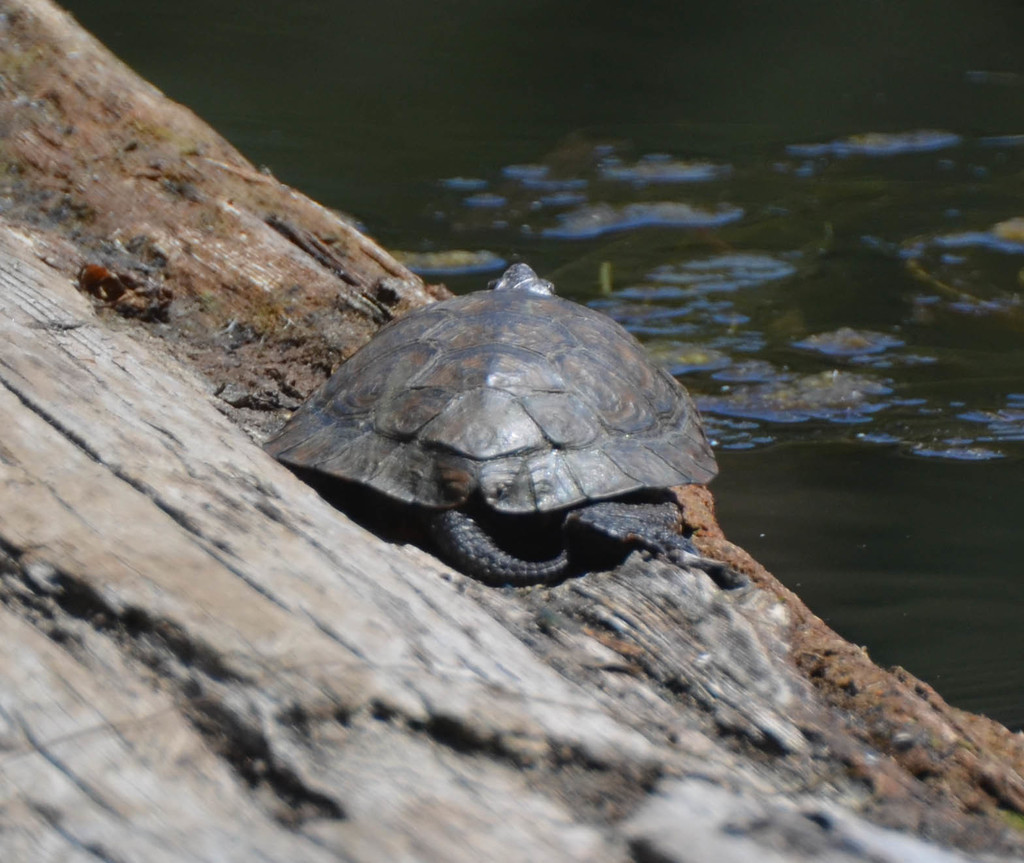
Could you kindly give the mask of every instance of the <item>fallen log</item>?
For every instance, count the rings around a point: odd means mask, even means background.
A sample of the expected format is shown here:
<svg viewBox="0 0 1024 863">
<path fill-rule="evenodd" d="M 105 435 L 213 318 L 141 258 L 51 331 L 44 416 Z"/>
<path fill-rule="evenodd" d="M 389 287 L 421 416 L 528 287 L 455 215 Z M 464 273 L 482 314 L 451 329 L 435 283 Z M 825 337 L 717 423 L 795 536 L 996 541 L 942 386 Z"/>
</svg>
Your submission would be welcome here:
<svg viewBox="0 0 1024 863">
<path fill-rule="evenodd" d="M 5 205 L 0 230 L 0 741 L 0 852 L 5 860 L 435 859 L 440 860 L 963 860 L 968 852 L 1005 860 L 1024 854 L 1024 750 L 1019 735 L 954 709 L 904 671 L 885 671 L 832 632 L 777 581 L 720 535 L 706 491 L 690 490 L 682 499 L 703 550 L 752 575 L 754 587 L 725 593 L 703 574 L 634 555 L 621 567 L 548 588 L 494 591 L 458 574 L 416 548 L 384 543 L 346 519 L 260 450 L 261 437 L 381 321 L 436 295 L 343 220 L 256 170 L 198 119 L 139 80 L 46 0 L 7 0 L 0 43 L 8 63 L 0 105 Z"/>
</svg>

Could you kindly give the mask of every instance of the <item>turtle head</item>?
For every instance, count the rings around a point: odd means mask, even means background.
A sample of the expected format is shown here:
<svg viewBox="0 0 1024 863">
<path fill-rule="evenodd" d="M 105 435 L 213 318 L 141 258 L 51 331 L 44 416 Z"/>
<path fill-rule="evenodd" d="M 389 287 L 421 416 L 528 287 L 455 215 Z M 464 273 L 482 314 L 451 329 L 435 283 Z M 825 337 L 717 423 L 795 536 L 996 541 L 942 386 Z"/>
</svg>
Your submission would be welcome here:
<svg viewBox="0 0 1024 863">
<path fill-rule="evenodd" d="M 506 290 L 524 291 L 544 295 L 550 295 L 554 293 L 554 287 L 552 283 L 537 276 L 533 269 L 525 263 L 518 262 L 511 265 L 500 278 L 490 283 L 490 287 L 496 291 Z"/>
</svg>

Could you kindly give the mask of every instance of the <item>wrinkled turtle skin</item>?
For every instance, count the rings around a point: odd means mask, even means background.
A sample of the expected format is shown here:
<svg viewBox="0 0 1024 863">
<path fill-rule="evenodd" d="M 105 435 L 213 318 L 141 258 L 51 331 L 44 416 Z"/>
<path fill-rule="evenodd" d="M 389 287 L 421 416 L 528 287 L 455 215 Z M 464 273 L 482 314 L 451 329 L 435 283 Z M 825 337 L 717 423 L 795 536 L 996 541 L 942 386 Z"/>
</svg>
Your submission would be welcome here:
<svg viewBox="0 0 1024 863">
<path fill-rule="evenodd" d="M 718 470 L 692 399 L 672 376 L 653 364 L 640 344 L 609 317 L 560 297 L 525 264 L 513 264 L 490 289 L 420 308 L 383 328 L 302 405 L 266 449 L 282 463 L 306 473 L 365 485 L 425 517 L 437 548 L 458 568 L 491 584 L 527 584 L 552 581 L 581 568 L 587 551 L 601 545 L 597 538 L 643 547 L 687 564 L 702 560 L 676 530 L 678 513 L 673 504 L 634 503 L 635 494 L 690 483 L 707 483 Z M 557 548 L 543 553 L 532 547 L 531 536 L 553 520 L 560 531 Z"/>
</svg>

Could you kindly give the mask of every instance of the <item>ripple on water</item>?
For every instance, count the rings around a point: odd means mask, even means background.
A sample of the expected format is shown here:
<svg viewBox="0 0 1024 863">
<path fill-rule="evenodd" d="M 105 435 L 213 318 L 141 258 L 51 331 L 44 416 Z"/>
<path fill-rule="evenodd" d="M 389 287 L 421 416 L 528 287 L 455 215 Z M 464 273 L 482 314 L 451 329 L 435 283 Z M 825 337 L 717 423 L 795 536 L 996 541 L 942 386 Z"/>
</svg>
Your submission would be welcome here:
<svg viewBox="0 0 1024 863">
<path fill-rule="evenodd" d="M 415 273 L 428 276 L 447 275 L 461 275 L 494 271 L 503 268 L 506 263 L 505 259 L 487 250 L 474 251 L 464 250 L 445 250 L 447 251 L 425 252 L 393 251 L 392 253 L 398 260 Z"/>
<path fill-rule="evenodd" d="M 805 158 L 824 156 L 848 157 L 853 156 L 883 157 L 940 150 L 956 146 L 961 143 L 961 136 L 951 132 L 939 130 L 918 130 L 902 133 L 885 133 L 873 132 L 858 134 L 824 143 L 796 144 L 787 146 L 785 151 L 792 156 Z"/>
<path fill-rule="evenodd" d="M 957 412 L 955 417 L 965 425 L 959 427 L 945 419 L 945 411 L 930 405 L 920 407 L 918 413 L 922 416 L 932 415 L 949 428 L 920 436 L 916 442 L 905 441 L 908 454 L 924 458 L 964 461 L 985 461 L 1007 457 L 1004 449 L 1019 450 L 1019 444 L 1024 441 L 1024 395 L 1013 393 L 1006 396 L 1004 406 L 993 409 L 976 409 Z M 953 401 L 948 404 L 948 408 L 963 407 L 963 402 Z"/>
<path fill-rule="evenodd" d="M 615 291 L 613 295 L 604 299 L 592 301 L 589 305 L 604 311 L 630 331 L 644 333 L 649 326 L 683 326 L 687 322 L 699 324 L 707 334 L 715 323 L 720 327 L 733 327 L 736 321 L 747 321 L 746 317 L 736 313 L 730 301 L 713 301 L 701 296 L 685 298 L 678 294 L 678 289 L 640 285 Z M 661 300 L 670 301 L 663 304 Z"/>
<path fill-rule="evenodd" d="M 931 247 L 939 249 L 957 249 L 980 248 L 1005 254 L 1024 254 L 1024 217 L 1014 217 L 997 223 L 985 231 L 966 231 L 941 234 L 909 241 L 901 250 L 901 256 L 908 258 L 919 257 Z M 952 259 L 958 263 L 964 259 Z"/>
<path fill-rule="evenodd" d="M 704 419 L 705 430 L 715 449 L 734 450 L 748 450 L 769 445 L 776 442 L 776 437 L 763 429 L 760 423 L 717 416 L 707 415 Z"/>
<path fill-rule="evenodd" d="M 486 180 L 478 178 L 462 177 L 456 177 L 446 178 L 439 181 L 439 185 L 443 187 L 454 191 L 469 192 L 481 191 L 487 188 L 488 184 Z"/>
<path fill-rule="evenodd" d="M 770 255 L 755 253 L 732 253 L 660 266 L 648 274 L 647 278 L 661 284 L 678 286 L 688 292 L 710 293 L 715 292 L 727 292 L 781 280 L 794 275 L 797 270 L 793 264 Z"/>
<path fill-rule="evenodd" d="M 883 333 L 866 330 L 859 330 L 848 327 L 842 327 L 833 331 L 816 334 L 792 343 L 794 347 L 832 357 L 838 357 L 855 359 L 869 355 L 881 353 L 906 344 L 902 339 Z"/>
<path fill-rule="evenodd" d="M 523 181 L 541 180 L 547 177 L 550 172 L 549 166 L 537 163 L 531 163 L 529 164 L 518 164 L 508 165 L 501 169 L 501 173 L 505 178 L 514 180 Z"/>
<path fill-rule="evenodd" d="M 739 362 L 716 372 L 711 376 L 715 380 L 726 383 L 764 383 L 776 379 L 779 373 L 771 363 L 765 360 L 753 359 Z"/>
<path fill-rule="evenodd" d="M 560 208 L 579 205 L 585 203 L 587 199 L 586 195 L 582 193 L 573 191 L 564 190 L 562 191 L 555 191 L 541 196 L 537 199 L 537 203 L 542 207 L 555 208 Z"/>
<path fill-rule="evenodd" d="M 767 340 L 761 331 L 753 329 L 742 329 L 734 331 L 730 329 L 726 332 L 710 339 L 708 345 L 717 349 L 724 350 L 732 354 L 757 354 L 763 352 L 767 346 Z"/>
<path fill-rule="evenodd" d="M 733 172 L 730 165 L 700 160 L 686 161 L 673 159 L 669 155 L 654 154 L 643 157 L 631 165 L 611 160 L 600 166 L 600 175 L 603 179 L 630 183 L 636 185 L 707 182 L 727 177 Z"/>
<path fill-rule="evenodd" d="M 876 431 L 872 432 L 858 432 L 855 437 L 860 442 L 887 446 L 902 444 L 902 439 L 895 435 L 882 431 Z"/>
<path fill-rule="evenodd" d="M 958 418 L 973 424 L 979 424 L 985 427 L 985 434 L 976 437 L 980 440 L 991 440 L 1005 442 L 1013 441 L 1017 442 L 1024 441 L 1024 407 L 1012 405 L 994 411 L 982 410 L 969 411 L 959 414 Z"/>
<path fill-rule="evenodd" d="M 957 438 L 928 444 L 920 443 L 910 446 L 907 451 L 912 455 L 927 458 L 935 458 L 960 461 L 983 461 L 1004 458 L 1003 454 L 995 450 L 973 444 Z"/>
<path fill-rule="evenodd" d="M 556 178 L 524 179 L 519 181 L 520 186 L 529 191 L 545 193 L 572 192 L 580 192 L 588 188 L 589 182 L 586 178 L 573 178 Z"/>
<path fill-rule="evenodd" d="M 704 331 L 704 327 L 698 322 L 687 320 L 693 316 L 694 310 L 690 305 L 673 305 L 669 306 L 651 305 L 641 302 L 633 302 L 627 298 L 616 297 L 589 303 L 590 307 L 602 310 L 633 334 L 641 337 L 674 336 L 688 336 Z"/>
<path fill-rule="evenodd" d="M 559 216 L 559 223 L 542 231 L 544 237 L 562 239 L 589 239 L 608 233 L 646 227 L 670 227 L 703 228 L 719 227 L 739 220 L 745 214 L 742 208 L 727 204 L 721 204 L 713 208 L 700 207 L 680 202 L 661 202 L 633 203 L 616 206 L 605 203 L 585 205 Z"/>
<path fill-rule="evenodd" d="M 507 198 L 498 194 L 487 192 L 482 192 L 477 194 L 471 195 L 463 199 L 463 203 L 468 207 L 477 208 L 497 209 L 503 207 L 507 204 Z"/>
<path fill-rule="evenodd" d="M 522 188 L 533 191 L 553 193 L 562 192 L 580 192 L 590 184 L 586 178 L 574 176 L 552 176 L 550 167 L 543 164 L 521 164 L 505 166 L 501 171 L 502 177 L 515 183 Z"/>
</svg>

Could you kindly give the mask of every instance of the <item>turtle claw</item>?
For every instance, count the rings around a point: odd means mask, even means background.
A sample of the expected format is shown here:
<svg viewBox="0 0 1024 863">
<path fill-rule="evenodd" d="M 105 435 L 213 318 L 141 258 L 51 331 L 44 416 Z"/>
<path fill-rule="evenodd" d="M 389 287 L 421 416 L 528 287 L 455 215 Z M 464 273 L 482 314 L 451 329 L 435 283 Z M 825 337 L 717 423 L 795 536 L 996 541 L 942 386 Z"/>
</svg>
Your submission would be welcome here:
<svg viewBox="0 0 1024 863">
<path fill-rule="evenodd" d="M 584 538 L 590 543 L 597 539 L 603 540 L 605 544 L 615 543 L 624 548 L 641 548 L 663 558 L 679 567 L 701 569 L 722 589 L 731 590 L 746 586 L 750 579 L 720 562 L 701 555 L 690 539 L 678 532 L 679 509 L 672 503 L 641 503 L 614 501 L 607 501 L 588 505 L 572 511 L 566 518 L 566 532 L 576 547 L 582 547 Z"/>
<path fill-rule="evenodd" d="M 613 561 L 621 561 L 631 550 L 642 549 L 682 568 L 703 570 L 721 589 L 730 590 L 748 585 L 748 579 L 720 562 L 701 555 L 692 542 L 677 531 L 679 512 L 675 504 L 614 501 L 603 501 L 580 507 L 566 514 L 561 528 L 565 546 L 547 558 L 527 559 L 501 544 L 492 531 L 496 526 L 493 518 L 481 519 L 461 509 L 442 510 L 429 517 L 431 533 L 439 551 L 456 567 L 488 584 L 519 586 L 556 583 L 573 573 L 611 566 Z"/>
</svg>

